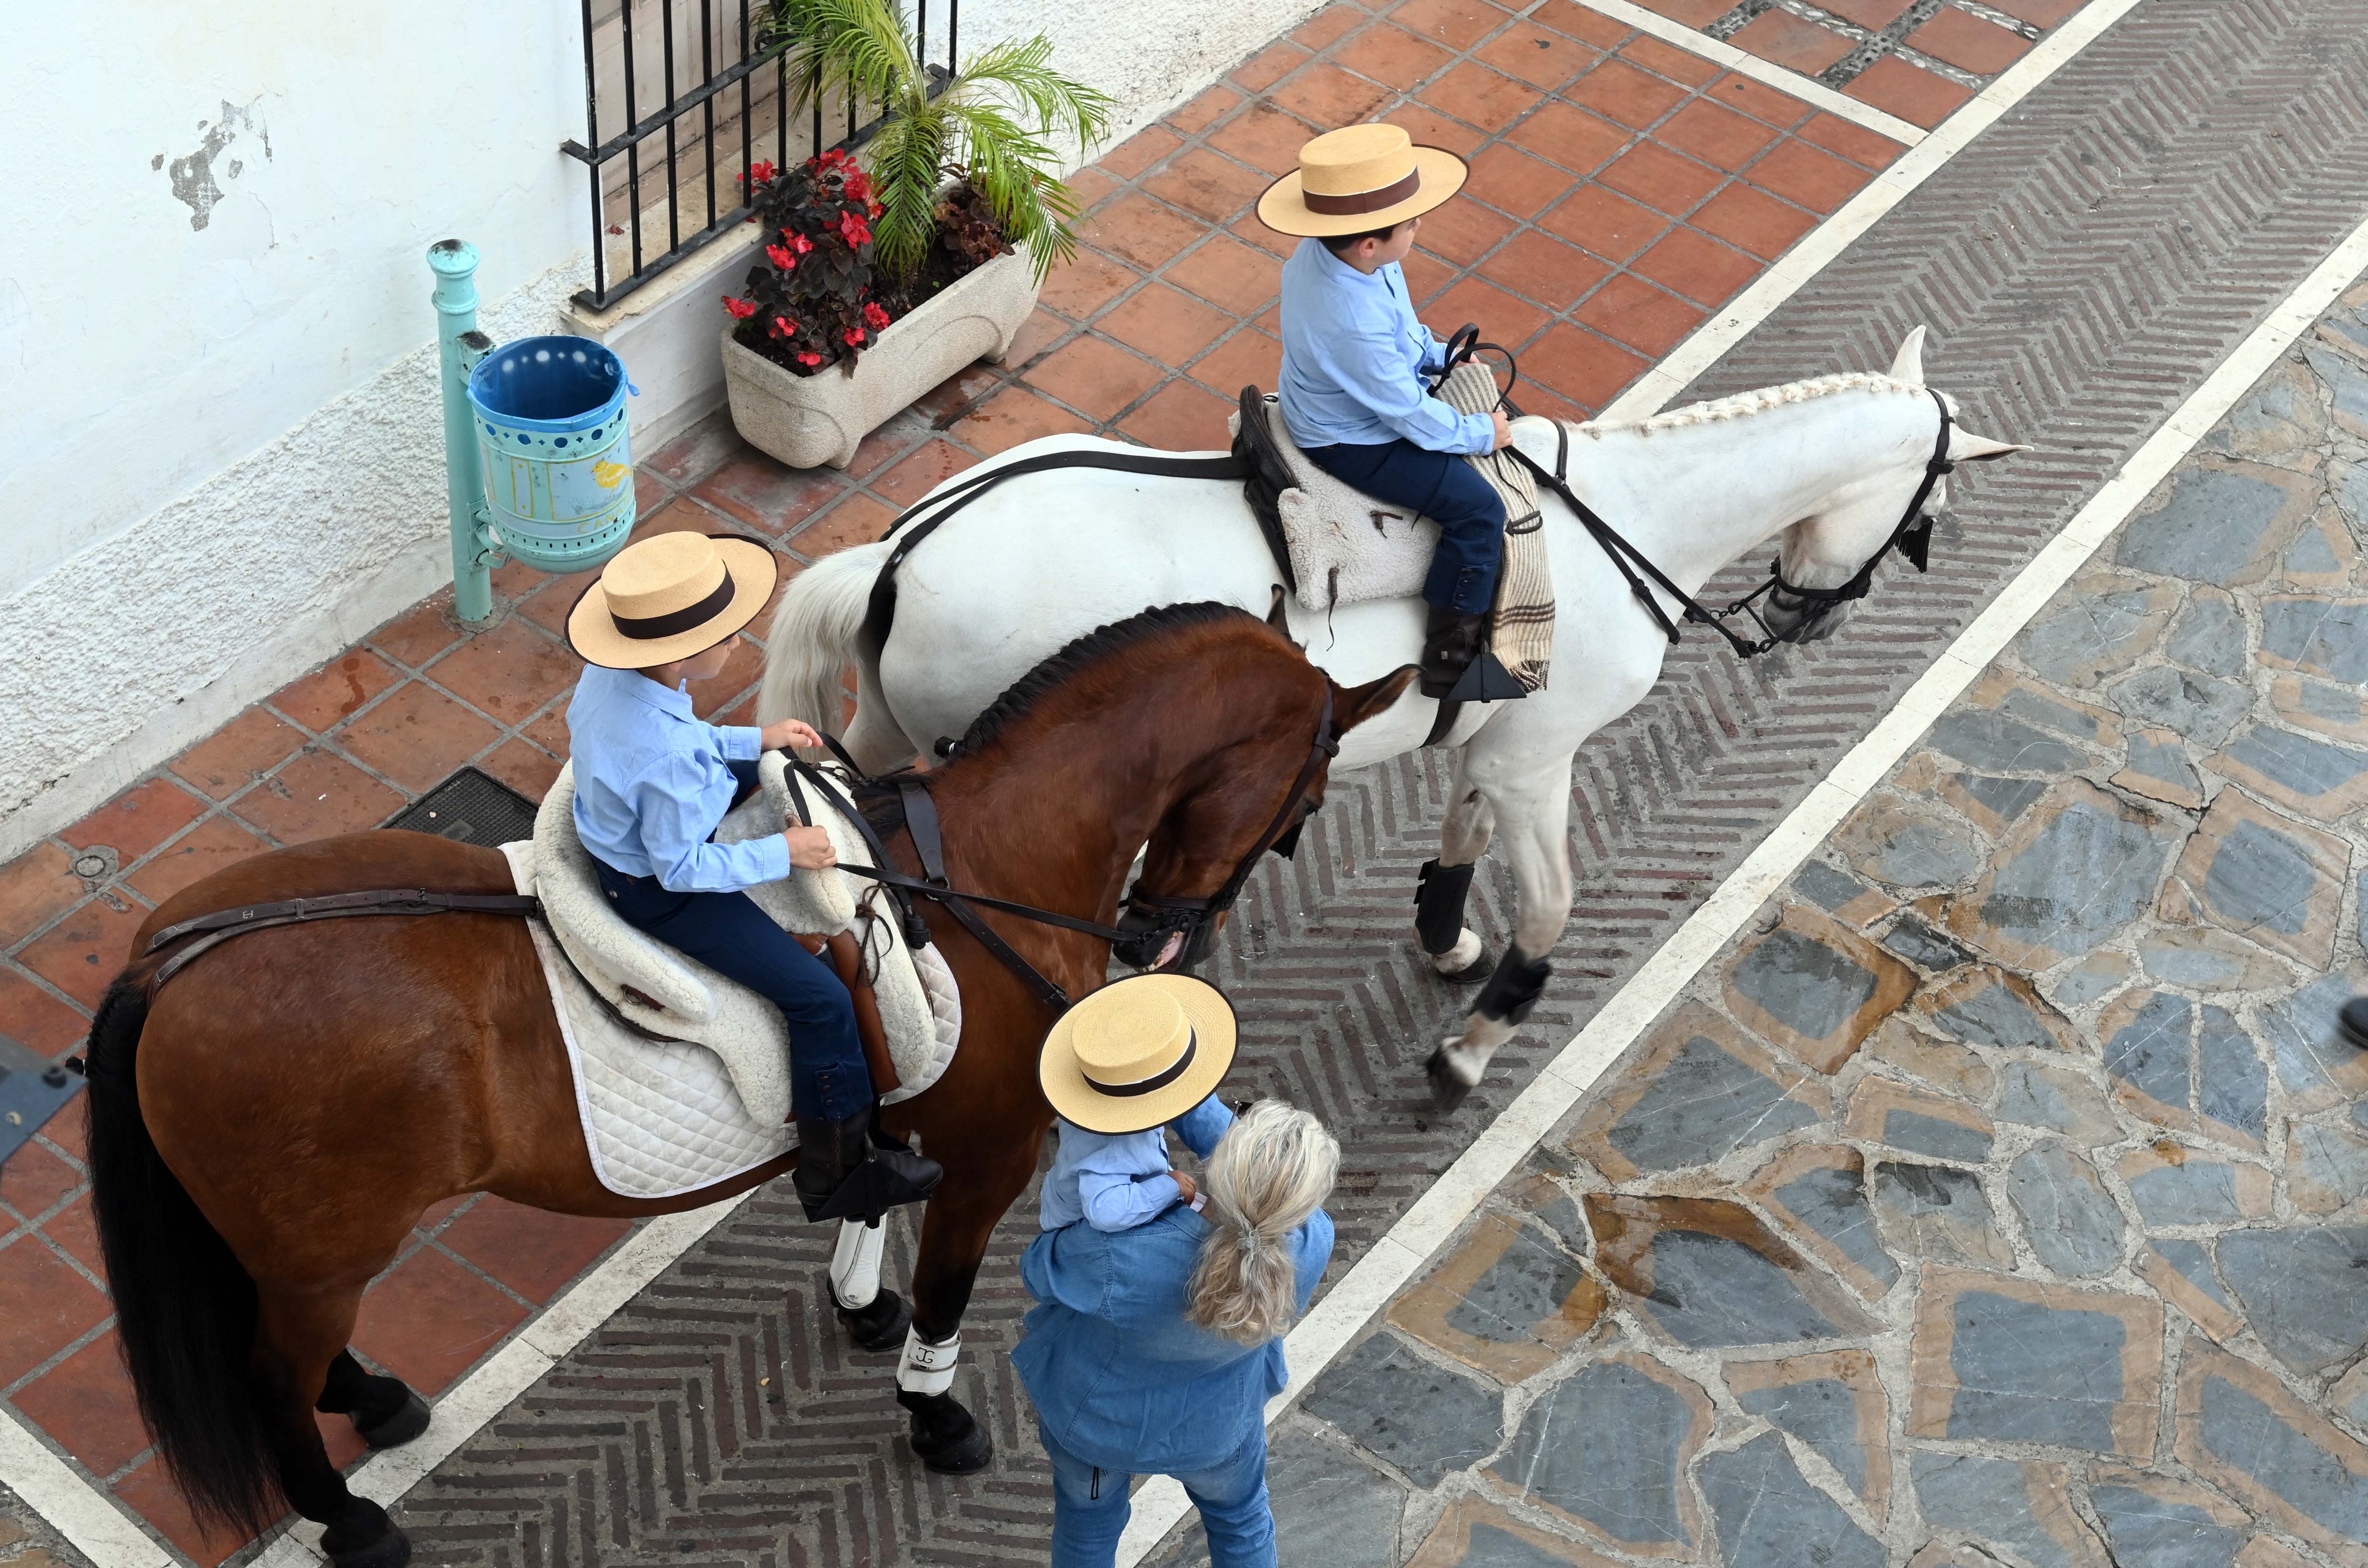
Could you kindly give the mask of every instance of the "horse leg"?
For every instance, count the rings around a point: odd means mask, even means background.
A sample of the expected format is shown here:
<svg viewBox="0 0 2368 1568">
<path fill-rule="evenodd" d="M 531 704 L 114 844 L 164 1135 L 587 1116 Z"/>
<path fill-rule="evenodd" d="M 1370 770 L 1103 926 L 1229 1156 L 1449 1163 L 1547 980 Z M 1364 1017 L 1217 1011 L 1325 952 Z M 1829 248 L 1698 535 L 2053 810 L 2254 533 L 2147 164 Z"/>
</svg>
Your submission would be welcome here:
<svg viewBox="0 0 2368 1568">
<path fill-rule="evenodd" d="M 900 1295 L 881 1286 L 880 1278 L 885 1234 L 881 1220 L 866 1221 L 844 1220 L 825 1279 L 837 1318 L 858 1348 L 870 1351 L 884 1350 L 902 1345 L 914 1319 L 911 1310 Z"/>
<path fill-rule="evenodd" d="M 332 1294 L 299 1293 L 258 1283 L 256 1339 L 254 1358 L 257 1397 L 266 1415 L 282 1493 L 298 1514 L 326 1528 L 321 1545 L 336 1568 L 400 1568 L 410 1559 L 410 1543 L 377 1503 L 353 1494 L 328 1458 L 313 1416 L 315 1403 L 331 1398 L 332 1368 L 341 1360 L 352 1370 L 337 1377 L 339 1403 L 364 1395 L 371 1407 L 385 1408 L 389 1392 L 375 1385 L 393 1382 L 404 1400 L 377 1418 L 399 1430 L 414 1395 L 396 1380 L 369 1379 L 345 1350 L 360 1301 L 360 1289 Z"/>
<path fill-rule="evenodd" d="M 1575 892 L 1566 840 L 1569 801 L 1566 764 L 1528 769 L 1500 782 L 1475 769 L 1479 788 L 1493 800 L 1502 822 L 1517 888 L 1518 910 L 1514 938 L 1480 993 L 1463 1037 L 1447 1040 L 1429 1057 L 1426 1069 L 1440 1108 L 1452 1110 L 1482 1079 L 1494 1054 L 1527 1017 L 1552 974 L 1547 958 L 1567 923 Z"/>
<path fill-rule="evenodd" d="M 1475 863 L 1489 843 L 1495 826 L 1495 812 L 1486 794 L 1471 780 L 1465 752 L 1458 752 L 1452 799 L 1440 832 L 1440 858 L 1423 864 L 1417 876 L 1416 926 L 1418 938 L 1439 974 L 1454 983 L 1476 983 L 1489 971 L 1482 937 L 1463 925 L 1464 909 Z"/>
<path fill-rule="evenodd" d="M 928 1204 L 914 1280 L 914 1316 L 897 1371 L 898 1402 L 910 1415 L 913 1449 L 928 1469 L 942 1473 L 970 1473 L 985 1467 L 993 1458 L 990 1436 L 951 1392 L 958 1363 L 961 1322 L 994 1228 L 1033 1175 L 1042 1130 L 1024 1145 L 985 1170 L 962 1172 L 959 1186 L 951 1179 Z"/>
<path fill-rule="evenodd" d="M 340 1349 L 327 1369 L 324 1391 L 313 1405 L 318 1412 L 348 1415 L 357 1431 L 372 1449 L 393 1447 L 408 1442 L 424 1432 L 431 1417 L 428 1404 L 398 1378 L 368 1374 L 348 1349 Z"/>
</svg>

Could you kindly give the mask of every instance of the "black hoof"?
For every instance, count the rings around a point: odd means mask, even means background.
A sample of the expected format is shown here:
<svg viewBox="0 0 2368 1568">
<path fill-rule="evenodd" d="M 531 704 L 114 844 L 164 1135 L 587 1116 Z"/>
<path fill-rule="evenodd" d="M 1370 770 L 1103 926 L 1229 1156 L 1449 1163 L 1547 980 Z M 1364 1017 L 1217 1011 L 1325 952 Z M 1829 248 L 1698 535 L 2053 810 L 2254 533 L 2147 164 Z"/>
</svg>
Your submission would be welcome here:
<svg viewBox="0 0 2368 1568">
<path fill-rule="evenodd" d="M 325 1531 L 321 1545 L 334 1568 L 404 1568 L 411 1557 L 411 1547 L 406 1536 L 392 1523 L 381 1506 L 358 1497 L 347 1506 L 346 1516 Z"/>
<path fill-rule="evenodd" d="M 1440 972 L 1440 978 L 1448 983 L 1460 985 L 1478 983 L 1493 972 L 1497 961 L 1483 946 L 1478 957 L 1470 965 L 1456 971 Z"/>
<path fill-rule="evenodd" d="M 404 1403 L 390 1414 L 373 1422 L 354 1421 L 357 1432 L 373 1449 L 399 1446 L 416 1438 L 427 1429 L 430 1420 L 430 1406 L 416 1392 L 406 1390 Z"/>
<path fill-rule="evenodd" d="M 1452 1112 L 1468 1096 L 1473 1086 L 1464 1083 L 1449 1063 L 1444 1049 L 1434 1051 L 1425 1065 L 1435 1105 L 1443 1112 Z"/>
<path fill-rule="evenodd" d="M 898 1402 L 911 1415 L 910 1442 L 928 1470 L 941 1474 L 968 1474 L 983 1470 L 992 1461 L 993 1450 L 990 1437 L 962 1404 L 949 1394 L 927 1395 L 899 1390 Z"/>
<path fill-rule="evenodd" d="M 2354 997 L 2345 1003 L 2339 1013 L 2338 1032 L 2340 1039 L 2355 1049 L 2368 1051 L 2368 997 Z"/>
<path fill-rule="evenodd" d="M 898 1293 L 881 1288 L 871 1302 L 860 1310 L 834 1304 L 837 1319 L 857 1348 L 867 1351 L 883 1351 L 901 1348 L 913 1320 L 912 1309 Z"/>
</svg>

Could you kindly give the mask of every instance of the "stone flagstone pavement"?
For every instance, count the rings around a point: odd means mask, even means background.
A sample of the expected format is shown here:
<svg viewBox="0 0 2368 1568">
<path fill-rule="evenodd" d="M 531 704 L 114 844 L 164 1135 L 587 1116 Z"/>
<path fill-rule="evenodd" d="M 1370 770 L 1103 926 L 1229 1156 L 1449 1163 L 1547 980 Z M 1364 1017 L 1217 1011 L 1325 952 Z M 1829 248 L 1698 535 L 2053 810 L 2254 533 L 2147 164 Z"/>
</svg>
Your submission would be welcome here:
<svg viewBox="0 0 2368 1568">
<path fill-rule="evenodd" d="M 1285 1562 L 1308 1568 L 1498 1568 L 1684 1562 L 1745 1568 L 2271 1568 L 2368 1561 L 2368 1059 L 2332 1040 L 2334 1009 L 2362 983 L 2368 878 L 2368 282 L 2362 283 L 2203 442 L 1542 1147 L 1371 1334 L 1315 1382 L 1276 1437 L 1273 1476 Z M 1189 1530 L 1157 1561 L 1205 1562 Z"/>
</svg>

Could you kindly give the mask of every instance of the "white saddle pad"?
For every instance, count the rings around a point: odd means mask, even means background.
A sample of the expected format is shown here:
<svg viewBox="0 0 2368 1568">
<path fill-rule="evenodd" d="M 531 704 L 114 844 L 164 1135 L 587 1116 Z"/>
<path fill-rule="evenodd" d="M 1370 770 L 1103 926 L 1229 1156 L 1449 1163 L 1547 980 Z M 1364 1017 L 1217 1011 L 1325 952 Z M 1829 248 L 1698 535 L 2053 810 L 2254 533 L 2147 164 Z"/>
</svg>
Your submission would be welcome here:
<svg viewBox="0 0 2368 1568">
<path fill-rule="evenodd" d="M 538 812 L 534 839 L 504 846 L 518 891 L 541 898 L 549 922 L 530 921 L 574 1069 L 578 1103 L 594 1166 L 605 1187 L 628 1197 L 664 1198 L 723 1180 L 777 1155 L 791 1144 L 788 1031 L 779 1011 L 757 994 L 632 928 L 611 909 L 574 827 L 572 767 L 564 767 Z M 961 1031 L 960 997 L 951 971 L 934 946 L 908 949 L 890 903 L 861 896 L 872 885 L 845 873 L 803 873 L 750 891 L 750 897 L 789 930 L 823 936 L 852 928 L 875 975 L 875 995 L 900 1083 L 890 1103 L 926 1091 L 951 1062 Z M 780 831 L 789 801 L 782 757 L 769 754 L 759 765 L 763 789 L 727 818 L 716 837 L 728 843 Z M 807 790 L 806 797 L 845 859 L 868 856 L 853 826 Z M 619 1014 L 666 1040 L 652 1040 L 619 1020 Z"/>
</svg>

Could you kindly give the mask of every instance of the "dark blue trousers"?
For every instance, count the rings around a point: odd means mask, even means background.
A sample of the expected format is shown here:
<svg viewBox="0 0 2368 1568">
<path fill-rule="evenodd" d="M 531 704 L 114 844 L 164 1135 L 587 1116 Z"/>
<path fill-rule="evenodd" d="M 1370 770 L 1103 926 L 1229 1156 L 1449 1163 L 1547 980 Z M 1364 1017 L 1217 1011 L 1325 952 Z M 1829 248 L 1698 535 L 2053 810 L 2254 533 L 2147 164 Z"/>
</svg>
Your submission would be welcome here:
<svg viewBox="0 0 2368 1568">
<path fill-rule="evenodd" d="M 1345 444 L 1303 449 L 1305 457 L 1333 477 L 1390 503 L 1413 509 L 1438 521 L 1442 533 L 1422 593 L 1431 606 L 1465 615 L 1490 611 L 1502 561 L 1506 513 L 1499 494 L 1462 455 L 1432 451 L 1402 438 L 1376 445 Z"/>
<path fill-rule="evenodd" d="M 850 994 L 825 961 L 809 953 L 743 892 L 675 892 L 653 878 L 626 875 L 595 858 L 595 865 L 612 906 L 627 923 L 763 995 L 784 1014 L 791 1038 L 792 1113 L 844 1120 L 866 1109 L 874 1096 L 859 1035 Z M 755 782 L 754 765 L 734 764 L 746 794 Z"/>
</svg>

